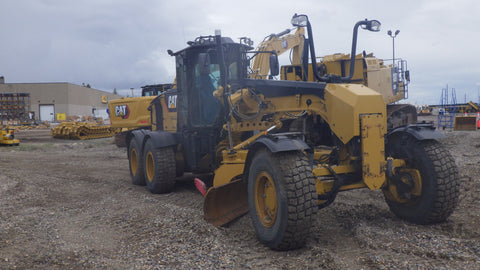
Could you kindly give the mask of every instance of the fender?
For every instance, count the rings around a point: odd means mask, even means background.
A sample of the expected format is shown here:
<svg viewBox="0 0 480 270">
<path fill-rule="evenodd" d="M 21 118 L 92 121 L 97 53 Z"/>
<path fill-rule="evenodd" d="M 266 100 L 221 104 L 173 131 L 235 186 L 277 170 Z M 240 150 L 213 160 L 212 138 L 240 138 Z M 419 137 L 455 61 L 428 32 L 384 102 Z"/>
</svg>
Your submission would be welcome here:
<svg viewBox="0 0 480 270">
<path fill-rule="evenodd" d="M 148 131 L 146 134 L 142 144 L 143 146 L 147 139 L 151 139 L 153 143 L 155 148 L 161 148 L 169 146 L 177 145 L 178 141 L 175 135 L 175 134 L 165 131 Z"/>
<path fill-rule="evenodd" d="M 129 133 L 126 141 L 128 146 L 132 139 L 136 140 L 137 144 L 142 148 L 140 150 L 143 154 L 144 147 L 146 140 L 151 138 L 153 143 L 156 148 L 160 148 L 168 146 L 177 145 L 177 140 L 174 134 L 164 131 L 153 131 L 145 129 L 137 129 L 139 130 L 134 130 Z"/>
<path fill-rule="evenodd" d="M 294 138 L 283 136 L 279 137 L 267 136 L 263 136 L 254 141 L 249 147 L 249 151 L 246 158 L 242 180 L 246 183 L 248 176 L 249 169 L 251 162 L 253 156 L 256 151 L 262 148 L 267 148 L 270 152 L 275 153 L 283 152 L 292 151 L 306 150 L 310 148 L 304 141 L 298 138 Z"/>
<path fill-rule="evenodd" d="M 435 128 L 436 127 L 431 124 L 413 124 L 409 125 L 396 128 L 387 134 L 387 137 L 400 135 L 404 133 L 406 133 L 412 136 L 416 139 L 420 141 L 423 140 L 431 140 L 431 139 L 435 140 L 439 139 L 446 138 L 446 136 Z"/>
<path fill-rule="evenodd" d="M 296 138 L 291 138 L 283 136 L 281 137 L 264 136 L 259 138 L 253 142 L 250 148 L 254 149 L 262 145 L 269 149 L 273 153 L 289 151 L 310 149 L 310 148 L 303 140 Z"/>
</svg>

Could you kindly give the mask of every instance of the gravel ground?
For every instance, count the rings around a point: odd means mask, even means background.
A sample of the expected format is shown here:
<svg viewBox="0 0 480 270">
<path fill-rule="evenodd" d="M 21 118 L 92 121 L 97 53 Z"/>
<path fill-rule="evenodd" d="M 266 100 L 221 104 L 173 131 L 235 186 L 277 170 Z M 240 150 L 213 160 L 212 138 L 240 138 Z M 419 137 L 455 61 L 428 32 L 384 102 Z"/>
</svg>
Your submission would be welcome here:
<svg viewBox="0 0 480 270">
<path fill-rule="evenodd" d="M 480 166 L 480 132 L 446 131 L 447 139 L 442 140 L 455 158 L 461 177 L 461 192 L 459 205 L 451 217 L 442 224 L 426 226 L 413 225 L 396 218 L 389 210 L 380 191 L 357 190 L 341 193 L 330 207 L 321 210 L 306 246 L 302 249 L 285 252 L 271 251 L 258 242 L 248 214 L 225 227 L 214 227 L 203 221 L 203 199 L 188 177 L 177 182 L 173 193 L 162 195 L 151 194 L 144 187 L 134 186 L 130 182 L 125 148 L 116 148 L 111 138 L 86 141 L 76 141 L 52 139 L 48 130 L 28 130 L 17 133 L 22 143 L 17 147 L 0 147 L 0 160 L 2 171 L 0 178 L 0 269 L 212 269 L 476 269 L 480 269 L 480 204 Z"/>
</svg>

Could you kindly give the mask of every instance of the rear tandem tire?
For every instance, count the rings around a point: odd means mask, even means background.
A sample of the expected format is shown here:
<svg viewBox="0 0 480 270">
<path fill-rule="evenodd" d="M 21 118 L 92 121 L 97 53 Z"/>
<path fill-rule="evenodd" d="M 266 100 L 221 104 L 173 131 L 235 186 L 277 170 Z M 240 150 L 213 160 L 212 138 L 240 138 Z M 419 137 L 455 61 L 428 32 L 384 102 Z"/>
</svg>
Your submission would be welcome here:
<svg viewBox="0 0 480 270">
<path fill-rule="evenodd" d="M 132 138 L 129 145 L 128 150 L 128 154 L 130 173 L 132 184 L 136 185 L 140 185 L 144 186 L 146 183 L 145 184 L 144 171 L 144 164 L 141 158 L 141 151 L 135 139 L 136 138 Z"/>
<path fill-rule="evenodd" d="M 153 193 L 166 193 L 171 192 L 175 184 L 176 172 L 175 155 L 172 147 L 155 148 L 150 139 L 148 139 L 145 145 L 143 160 L 145 165 L 145 181 L 148 189 Z"/>
<path fill-rule="evenodd" d="M 384 189 L 385 199 L 391 211 L 397 216 L 407 221 L 419 224 L 430 224 L 442 222 L 448 218 L 455 208 L 458 202 L 460 184 L 457 167 L 451 155 L 439 142 L 432 140 L 419 141 L 412 137 L 408 136 L 398 136 L 390 138 L 386 148 L 388 154 L 395 158 L 405 159 L 407 169 L 415 169 L 419 171 L 421 180 L 419 182 L 421 191 L 420 195 L 406 193 L 394 194 L 388 188 Z"/>
<path fill-rule="evenodd" d="M 267 150 L 261 150 L 255 154 L 250 167 L 248 178 L 248 200 L 251 217 L 259 240 L 268 247 L 275 250 L 288 250 L 302 247 L 305 243 L 318 209 L 315 182 L 308 160 L 302 152 L 283 152 L 274 154 Z"/>
</svg>

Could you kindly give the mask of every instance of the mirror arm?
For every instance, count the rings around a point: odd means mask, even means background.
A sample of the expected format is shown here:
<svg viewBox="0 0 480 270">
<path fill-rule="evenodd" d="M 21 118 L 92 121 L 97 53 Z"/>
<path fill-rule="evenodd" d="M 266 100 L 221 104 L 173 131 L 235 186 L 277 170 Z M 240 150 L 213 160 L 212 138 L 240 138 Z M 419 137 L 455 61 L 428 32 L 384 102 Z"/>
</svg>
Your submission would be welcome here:
<svg viewBox="0 0 480 270">
<path fill-rule="evenodd" d="M 215 32 L 215 36 L 217 53 L 219 59 L 220 71 L 220 81 L 221 79 L 220 85 L 225 89 L 227 88 L 227 84 L 226 79 L 227 78 L 226 74 L 227 70 L 223 51 L 222 39 L 221 35 L 220 30 L 216 30 Z"/>
<path fill-rule="evenodd" d="M 317 80 L 322 81 L 322 77 L 320 77 L 318 73 L 317 66 L 315 51 L 314 45 L 313 38 L 312 28 L 309 20 L 307 20 L 307 26 L 308 40 L 312 62 L 312 67 L 314 76 Z M 308 70 L 306 72 L 308 75 Z"/>
<path fill-rule="evenodd" d="M 341 80 L 343 82 L 350 82 L 353 76 L 354 72 L 355 64 L 357 39 L 358 33 L 358 27 L 359 29 L 360 25 L 364 25 L 367 23 L 364 21 L 360 21 L 356 23 L 354 27 L 352 41 L 351 55 L 350 64 L 350 68 L 349 75 L 346 77 L 342 77 Z"/>
</svg>

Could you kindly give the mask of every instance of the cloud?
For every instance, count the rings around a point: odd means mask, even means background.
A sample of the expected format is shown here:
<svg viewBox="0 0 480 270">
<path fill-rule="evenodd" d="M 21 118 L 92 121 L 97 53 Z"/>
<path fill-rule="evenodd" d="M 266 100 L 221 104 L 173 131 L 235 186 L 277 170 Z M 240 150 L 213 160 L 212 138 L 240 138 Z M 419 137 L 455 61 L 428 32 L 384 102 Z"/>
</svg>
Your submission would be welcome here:
<svg viewBox="0 0 480 270">
<path fill-rule="evenodd" d="M 276 1 L 259 1 L 181 0 L 149 0 L 139 1 L 117 0 L 87 0 L 83 1 L 43 0 L 35 1 L 18 0 L 3 2 L 0 17 L 2 40 L 0 44 L 0 74 L 5 76 L 7 82 L 29 82 L 66 81 L 79 84 L 88 83 L 95 87 L 107 90 L 137 88 L 146 84 L 171 82 L 174 77 L 174 59 L 166 53 L 167 48 L 175 51 L 185 48 L 186 42 L 200 35 L 212 35 L 215 29 L 222 29 L 222 34 L 234 38 L 249 36 L 258 44 L 266 35 L 279 32 L 291 27 L 290 18 L 294 13 L 307 14 L 313 26 L 315 46 L 318 55 L 350 52 L 352 29 L 355 22 L 367 18 L 380 20 L 383 24 L 381 33 L 360 32 L 358 42 L 358 51 L 366 50 L 381 58 L 392 58 L 392 40 L 386 33 L 388 29 L 401 31 L 395 42 L 396 56 L 407 60 L 412 74 L 409 100 L 422 99 L 433 103 L 439 98 L 441 90 L 447 83 L 461 91 L 475 92 L 478 86 L 480 54 L 476 53 L 480 39 L 477 28 L 480 23 L 480 17 L 476 13 L 480 8 L 480 2 L 472 0 L 441 0 L 433 2 L 425 0 L 394 2 L 375 0 L 367 3 L 350 0 L 322 2 L 311 0 L 300 0 L 286 4 Z"/>
</svg>

